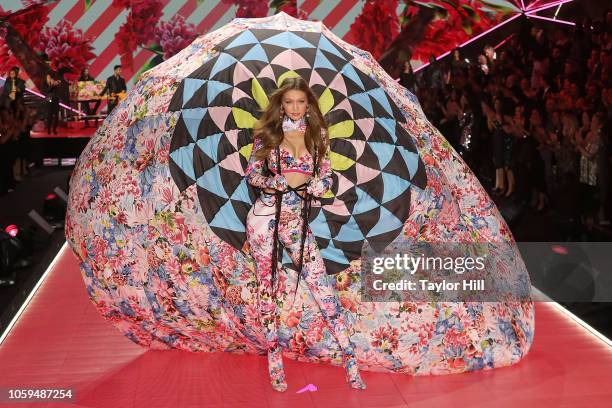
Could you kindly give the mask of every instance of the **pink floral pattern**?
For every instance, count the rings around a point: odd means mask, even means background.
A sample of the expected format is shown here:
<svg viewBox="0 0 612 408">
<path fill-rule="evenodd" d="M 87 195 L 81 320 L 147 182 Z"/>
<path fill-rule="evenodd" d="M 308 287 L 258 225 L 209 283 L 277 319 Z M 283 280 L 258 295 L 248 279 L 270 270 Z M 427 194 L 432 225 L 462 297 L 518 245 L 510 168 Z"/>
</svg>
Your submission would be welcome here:
<svg viewBox="0 0 612 408">
<path fill-rule="evenodd" d="M 147 348 L 265 354 L 266 338 L 257 307 L 257 283 L 250 248 L 235 249 L 212 233 L 199 205 L 195 184 L 180 194 L 170 175 L 168 159 L 170 140 L 178 115 L 164 110 L 181 80 L 215 53 L 212 46 L 245 28 L 274 26 L 274 17 L 254 21 L 236 20 L 222 29 L 195 40 L 188 48 L 144 74 L 141 80 L 101 126 L 78 160 L 72 177 L 65 233 L 77 259 L 91 300 L 103 316 L 131 340 Z M 501 367 L 517 363 L 528 353 L 534 337 L 534 307 L 532 302 L 395 302 L 373 303 L 360 301 L 361 280 L 359 259 L 333 281 L 361 369 L 420 375 L 438 375 Z M 382 85 L 408 118 L 406 127 L 427 167 L 428 187 L 411 195 L 411 213 L 398 240 L 407 240 L 504 243 L 496 255 L 497 274 L 507 277 L 512 285 L 529 285 L 528 275 L 506 223 L 469 168 L 425 117 L 417 101 L 382 70 L 369 54 L 351 46 L 324 30 L 355 57 L 353 63 Z M 285 356 L 298 360 L 342 364 L 340 351 L 307 287 L 300 285 L 295 302 L 280 310 L 279 341 L 287 345 Z M 315 23 L 287 19 L 295 30 L 316 31 Z M 291 291 L 291 282 L 285 282 L 282 290 Z"/>
</svg>

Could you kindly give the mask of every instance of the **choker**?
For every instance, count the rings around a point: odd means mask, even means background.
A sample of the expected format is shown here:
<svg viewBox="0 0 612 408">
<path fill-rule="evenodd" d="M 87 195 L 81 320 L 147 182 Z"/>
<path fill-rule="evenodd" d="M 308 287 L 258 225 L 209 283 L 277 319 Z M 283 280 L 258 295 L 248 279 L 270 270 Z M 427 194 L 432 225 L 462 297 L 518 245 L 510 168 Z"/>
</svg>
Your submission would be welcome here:
<svg viewBox="0 0 612 408">
<path fill-rule="evenodd" d="M 307 127 L 305 115 L 297 121 L 293 121 L 288 115 L 284 115 L 282 123 L 282 128 L 283 132 L 298 131 L 305 132 Z"/>
</svg>

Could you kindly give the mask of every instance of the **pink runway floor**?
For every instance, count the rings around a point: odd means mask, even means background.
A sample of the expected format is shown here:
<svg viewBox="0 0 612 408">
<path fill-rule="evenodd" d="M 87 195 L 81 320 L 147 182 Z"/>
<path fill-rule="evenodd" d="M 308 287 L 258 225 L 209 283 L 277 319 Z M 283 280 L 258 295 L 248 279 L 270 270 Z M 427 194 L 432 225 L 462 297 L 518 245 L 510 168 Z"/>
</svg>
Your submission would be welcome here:
<svg viewBox="0 0 612 408">
<path fill-rule="evenodd" d="M 369 389 L 354 392 L 345 384 L 342 368 L 284 360 L 290 389 L 284 394 L 274 392 L 267 381 L 266 358 L 262 356 L 241 356 L 224 353 L 205 354 L 176 351 L 148 351 L 134 344 L 101 318 L 89 300 L 75 258 L 65 244 L 46 278 L 0 347 L 0 388 L 72 388 L 75 393 L 73 401 L 62 403 L 36 402 L 0 403 L 0 407 L 147 407 L 380 407 L 610 407 L 612 396 L 610 377 L 612 366 L 612 348 L 549 303 L 537 303 L 535 340 L 529 355 L 515 366 L 488 371 L 446 376 L 411 377 L 406 375 L 364 372 L 363 377 Z M 298 389 L 313 383 L 319 391 L 296 394 Z"/>
</svg>

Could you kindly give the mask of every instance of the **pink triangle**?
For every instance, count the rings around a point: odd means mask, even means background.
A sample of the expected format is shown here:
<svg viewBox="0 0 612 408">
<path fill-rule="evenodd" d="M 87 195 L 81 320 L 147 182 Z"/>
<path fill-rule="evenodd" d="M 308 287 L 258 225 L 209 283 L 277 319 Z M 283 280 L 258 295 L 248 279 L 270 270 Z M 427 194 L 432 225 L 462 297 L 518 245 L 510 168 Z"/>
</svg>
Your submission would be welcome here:
<svg viewBox="0 0 612 408">
<path fill-rule="evenodd" d="M 345 98 L 332 109 L 332 111 L 339 110 L 345 110 L 352 118 L 353 114 L 352 107 L 348 99 L 346 98 Z"/>
<path fill-rule="evenodd" d="M 241 90 L 240 88 L 234 87 L 232 93 L 232 102 L 234 102 L 234 103 L 240 99 L 245 98 L 243 97 L 251 98 L 248 94 Z"/>
<path fill-rule="evenodd" d="M 219 129 L 224 130 L 226 125 L 227 118 L 231 112 L 232 108 L 230 107 L 209 107 L 208 112 L 212 119 Z"/>
<path fill-rule="evenodd" d="M 345 192 L 353 186 L 353 183 L 348 179 L 341 174 L 337 172 L 338 184 L 338 192 L 337 190 L 336 196 L 343 194 Z"/>
<path fill-rule="evenodd" d="M 334 79 L 332 81 L 329 86 L 330 88 L 335 90 L 339 92 L 343 95 L 347 96 L 347 91 L 345 82 L 343 77 L 342 74 L 338 73 Z"/>
<path fill-rule="evenodd" d="M 292 70 L 303 69 L 310 69 L 311 65 L 301 56 L 292 49 L 287 50 L 282 52 L 275 57 L 270 63 L 271 64 L 279 65 L 288 68 Z"/>
<path fill-rule="evenodd" d="M 250 79 L 254 76 L 253 75 L 249 69 L 244 66 L 241 62 L 237 62 L 235 65 L 233 79 L 233 84 L 236 85 L 240 84 L 240 83 Z"/>
<path fill-rule="evenodd" d="M 336 214 L 346 216 L 352 215 L 351 214 L 346 206 L 343 201 L 336 199 L 333 200 L 335 201 L 331 204 L 325 205 L 325 209 Z"/>
<path fill-rule="evenodd" d="M 317 85 L 327 86 L 322 78 L 317 72 L 313 70 L 311 74 L 309 85 L 311 87 L 314 85 L 319 84 Z"/>
<path fill-rule="evenodd" d="M 219 164 L 219 166 L 227 170 L 233 171 L 238 173 L 242 175 L 244 174 L 244 170 L 243 170 L 239 155 L 239 152 L 234 152 L 223 159 Z"/>
<path fill-rule="evenodd" d="M 367 182 L 371 180 L 380 174 L 380 171 L 371 168 L 363 165 L 359 163 L 356 163 L 357 185 Z"/>
<path fill-rule="evenodd" d="M 272 79 L 274 81 L 276 81 L 276 78 L 271 66 L 269 65 L 268 65 L 262 69 L 259 73 L 258 78 L 262 78 L 264 77 Z"/>
<path fill-rule="evenodd" d="M 234 130 L 226 131 L 225 134 L 227 138 L 235 149 L 238 150 L 238 134 L 240 130 L 238 129 L 232 129 Z"/>
<path fill-rule="evenodd" d="M 361 130 L 367 139 L 371 136 L 374 126 L 374 119 L 372 118 L 363 118 L 365 119 L 361 119 L 355 120 L 355 122 Z"/>
<path fill-rule="evenodd" d="M 359 158 L 362 156 L 365 146 L 365 144 L 366 142 L 362 140 L 348 139 L 355 148 L 357 153 L 356 157 Z"/>
</svg>

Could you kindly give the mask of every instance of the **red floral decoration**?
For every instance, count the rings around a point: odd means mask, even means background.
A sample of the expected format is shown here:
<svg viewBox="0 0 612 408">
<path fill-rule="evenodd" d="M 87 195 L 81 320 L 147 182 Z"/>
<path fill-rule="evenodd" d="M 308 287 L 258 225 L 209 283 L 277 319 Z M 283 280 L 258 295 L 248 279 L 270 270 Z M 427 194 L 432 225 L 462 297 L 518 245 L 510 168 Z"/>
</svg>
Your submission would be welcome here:
<svg viewBox="0 0 612 408">
<path fill-rule="evenodd" d="M 183 16 L 177 14 L 173 16 L 171 20 L 166 22 L 161 21 L 155 29 L 154 35 L 155 41 L 162 47 L 164 54 L 164 59 L 168 59 L 190 44 L 197 36 L 195 24 L 187 23 Z"/>
<path fill-rule="evenodd" d="M 273 1 L 273 4 L 278 3 L 275 10 L 284 12 L 294 17 L 305 20 L 308 18 L 307 14 L 302 10 L 297 8 L 297 0 L 282 0 L 278 1 Z"/>
<path fill-rule="evenodd" d="M 397 35 L 399 32 L 399 21 L 396 11 L 398 4 L 397 0 L 367 0 L 360 15 L 359 15 L 351 26 L 349 35 L 353 38 L 356 46 L 370 52 L 377 60 Z"/>
<path fill-rule="evenodd" d="M 48 19 L 49 9 L 43 6 L 33 8 L 28 12 L 10 17 L 9 21 L 14 28 L 30 47 L 37 51 L 41 32 Z M 0 73 L 5 74 L 11 67 L 16 66 L 21 67 L 21 63 L 12 53 L 5 41 L 5 33 L 0 30 Z M 23 0 L 21 5 L 25 8 L 42 3 L 44 2 L 40 0 Z M 11 14 L 13 12 L 5 12 L 0 7 L 0 17 Z"/>
<path fill-rule="evenodd" d="M 95 57 L 91 43 L 91 39 L 84 37 L 83 32 L 79 29 L 75 29 L 71 23 L 65 20 L 61 20 L 60 23 L 53 27 L 46 27 L 40 36 L 40 43 L 38 48 L 47 55 L 51 63 L 51 68 L 56 71 L 60 71 L 64 72 L 64 77 L 68 80 L 76 80 L 83 69 L 87 66 L 89 61 Z"/>
<path fill-rule="evenodd" d="M 513 11 L 509 9 L 500 9 L 495 12 L 488 13 L 482 10 L 487 6 L 482 1 L 474 0 L 455 2 L 439 0 L 426 2 L 427 7 L 433 8 L 436 12 L 433 20 L 427 24 L 422 36 L 412 48 L 412 60 L 427 61 L 430 55 L 438 56 L 497 24 L 505 19 Z M 409 0 L 403 14 L 403 26 L 411 24 L 418 15 L 420 8 L 425 5 L 415 5 Z"/>
<path fill-rule="evenodd" d="M 254 18 L 263 17 L 267 16 L 269 10 L 268 1 L 266 0 L 223 0 L 224 3 L 234 4 L 238 6 L 236 13 L 236 17 L 241 18 Z"/>
<path fill-rule="evenodd" d="M 162 11 L 164 6 L 161 0 L 113 0 L 113 6 L 126 8 L 130 10 L 126 21 L 114 36 L 118 46 L 122 65 L 130 69 L 133 68 L 133 60 L 132 53 L 136 50 L 137 46 L 142 46 L 148 44 L 154 37 L 155 28 L 162 15 Z"/>
</svg>

